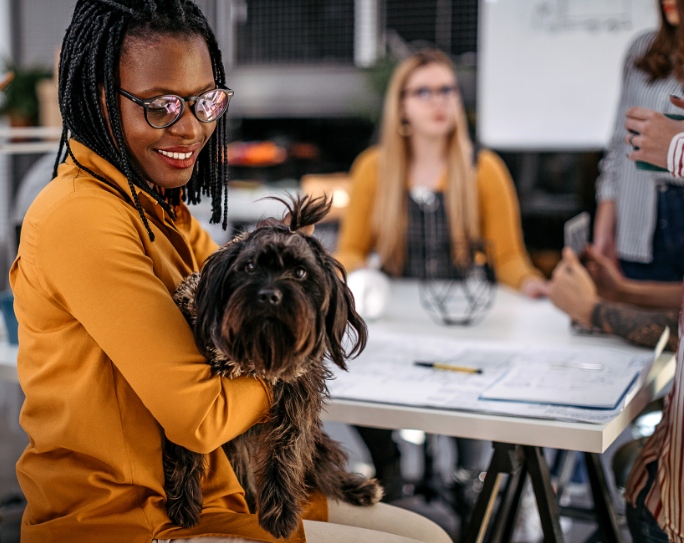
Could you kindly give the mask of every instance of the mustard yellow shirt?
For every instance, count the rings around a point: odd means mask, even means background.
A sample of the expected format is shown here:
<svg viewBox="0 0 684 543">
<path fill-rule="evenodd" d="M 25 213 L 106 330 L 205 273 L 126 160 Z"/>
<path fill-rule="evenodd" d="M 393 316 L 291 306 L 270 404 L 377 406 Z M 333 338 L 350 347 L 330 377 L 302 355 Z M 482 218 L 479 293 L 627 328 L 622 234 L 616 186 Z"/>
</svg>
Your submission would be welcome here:
<svg viewBox="0 0 684 543">
<path fill-rule="evenodd" d="M 481 237 L 489 241 L 492 246 L 495 270 L 499 282 L 518 289 L 526 278 L 543 276 L 530 262 L 523 241 L 518 201 L 512 180 L 504 163 L 497 155 L 490 151 L 483 150 L 478 154 L 477 169 L 477 184 Z M 351 169 L 352 185 L 349 204 L 341 225 L 337 257 L 349 272 L 364 265 L 369 254 L 373 250 L 375 242 L 373 238 L 370 221 L 376 195 L 378 168 L 378 153 L 376 148 L 369 148 L 358 157 Z M 447 181 L 445 172 L 438 184 L 437 191 L 444 191 Z"/>
<path fill-rule="evenodd" d="M 214 375 L 197 349 L 190 328 L 171 298 L 178 284 L 218 248 L 184 205 L 178 206 L 175 220 L 141 190 L 138 194 L 156 241 L 151 242 L 137 210 L 114 188 L 93 178 L 69 159 L 59 167 L 59 175 L 41 192 L 25 216 L 18 256 L 9 273 L 19 325 L 18 377 L 26 397 L 20 420 L 31 441 L 17 464 L 17 475 L 28 502 L 22 521 L 22 543 L 148 543 L 154 538 L 179 538 L 194 535 L 233 535 L 273 542 L 273 538 L 258 527 L 256 515 L 249 515 L 241 486 L 220 446 L 267 416 L 270 393 L 260 381 L 248 377 L 230 380 Z M 183 530 L 171 524 L 165 512 L 162 461 L 164 433 L 177 444 L 207 455 L 208 467 L 203 487 L 204 506 L 199 527 Z M 86 147 L 72 140 L 70 145 L 78 161 L 132 197 L 126 179 L 118 170 Z M 302 523 L 291 541 L 304 541 Z"/>
</svg>

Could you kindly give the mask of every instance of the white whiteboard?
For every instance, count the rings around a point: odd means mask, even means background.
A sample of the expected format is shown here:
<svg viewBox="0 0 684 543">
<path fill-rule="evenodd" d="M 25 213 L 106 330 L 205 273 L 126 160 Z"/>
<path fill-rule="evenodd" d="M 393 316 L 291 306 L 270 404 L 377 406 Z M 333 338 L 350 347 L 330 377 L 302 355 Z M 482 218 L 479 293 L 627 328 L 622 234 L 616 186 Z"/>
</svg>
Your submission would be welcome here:
<svg viewBox="0 0 684 543">
<path fill-rule="evenodd" d="M 623 63 L 628 46 L 636 36 L 658 26 L 657 0 L 481 0 L 480 11 L 478 70 L 478 138 L 483 145 L 496 149 L 536 149 L 600 149 L 606 146 L 612 132 L 621 86 Z"/>
</svg>

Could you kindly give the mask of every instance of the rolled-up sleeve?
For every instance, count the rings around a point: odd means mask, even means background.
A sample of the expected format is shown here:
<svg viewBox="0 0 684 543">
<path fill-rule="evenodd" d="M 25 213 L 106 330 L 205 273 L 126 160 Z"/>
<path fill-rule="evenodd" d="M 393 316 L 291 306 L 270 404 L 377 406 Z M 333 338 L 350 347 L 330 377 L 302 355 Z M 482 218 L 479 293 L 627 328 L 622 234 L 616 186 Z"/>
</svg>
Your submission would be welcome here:
<svg viewBox="0 0 684 543">
<path fill-rule="evenodd" d="M 162 427 L 169 439 L 193 451 L 207 453 L 240 434 L 266 417 L 269 409 L 269 393 L 264 383 L 252 378 L 225 379 L 214 375 L 196 348 L 192 332 L 163 282 L 155 274 L 152 261 L 145 252 L 140 233 L 120 205 L 107 201 L 108 196 L 66 198 L 52 208 L 35 237 L 34 262 L 42 289 L 58 304 L 71 314 L 109 358 Z M 207 252 L 213 249 L 209 240 L 197 240 Z"/>
</svg>

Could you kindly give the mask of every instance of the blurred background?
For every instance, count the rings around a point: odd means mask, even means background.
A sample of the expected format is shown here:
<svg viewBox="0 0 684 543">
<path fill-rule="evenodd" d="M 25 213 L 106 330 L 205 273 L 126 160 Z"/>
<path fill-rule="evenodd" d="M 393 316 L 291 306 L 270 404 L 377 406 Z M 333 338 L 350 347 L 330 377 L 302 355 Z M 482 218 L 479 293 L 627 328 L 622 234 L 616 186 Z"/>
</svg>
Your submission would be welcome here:
<svg viewBox="0 0 684 543">
<path fill-rule="evenodd" d="M 337 206 L 343 206 L 346 175 L 355 157 L 377 139 L 382 97 L 393 67 L 413 50 L 435 46 L 450 54 L 455 62 L 473 137 L 477 138 L 478 57 L 481 40 L 479 34 L 481 8 L 476 0 L 197 0 L 217 33 L 228 72 L 228 85 L 236 91 L 229 113 L 232 139 L 232 181 L 229 215 L 234 227 L 240 227 L 266 212 L 269 206 L 248 204 L 270 192 L 296 188 L 303 184 L 312 190 L 338 190 Z M 14 93 L 8 92 L 1 110 L 3 127 L 39 126 L 56 128 L 39 131 L 10 132 L 3 128 L 0 152 L 0 279 L 7 287 L 7 274 L 16 246 L 16 229 L 27 204 L 22 207 L 20 186 L 33 166 L 54 144 L 61 123 L 57 102 L 57 85 L 53 78 L 57 52 L 74 5 L 74 0 L 0 0 L 0 57 L 15 74 Z M 495 148 L 509 167 L 519 193 L 526 244 L 536 265 L 549 272 L 560 255 L 563 222 L 581 211 L 594 209 L 594 183 L 601 154 L 600 144 L 576 149 L 517 148 L 509 144 Z M 334 245 L 335 224 L 329 225 L 329 241 Z M 213 229 L 220 242 L 225 237 Z M 196 215 L 209 214 L 198 208 Z"/>
</svg>

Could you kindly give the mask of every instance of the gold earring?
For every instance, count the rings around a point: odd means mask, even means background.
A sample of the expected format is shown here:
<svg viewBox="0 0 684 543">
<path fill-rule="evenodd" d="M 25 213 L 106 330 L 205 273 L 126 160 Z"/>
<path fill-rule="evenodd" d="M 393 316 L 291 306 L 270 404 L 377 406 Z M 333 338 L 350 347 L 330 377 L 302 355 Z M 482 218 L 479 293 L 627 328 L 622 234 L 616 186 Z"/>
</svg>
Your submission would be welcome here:
<svg viewBox="0 0 684 543">
<path fill-rule="evenodd" d="M 405 121 L 399 125 L 398 130 L 399 135 L 406 138 L 406 137 L 410 137 L 412 134 L 412 129 L 409 123 Z"/>
</svg>

